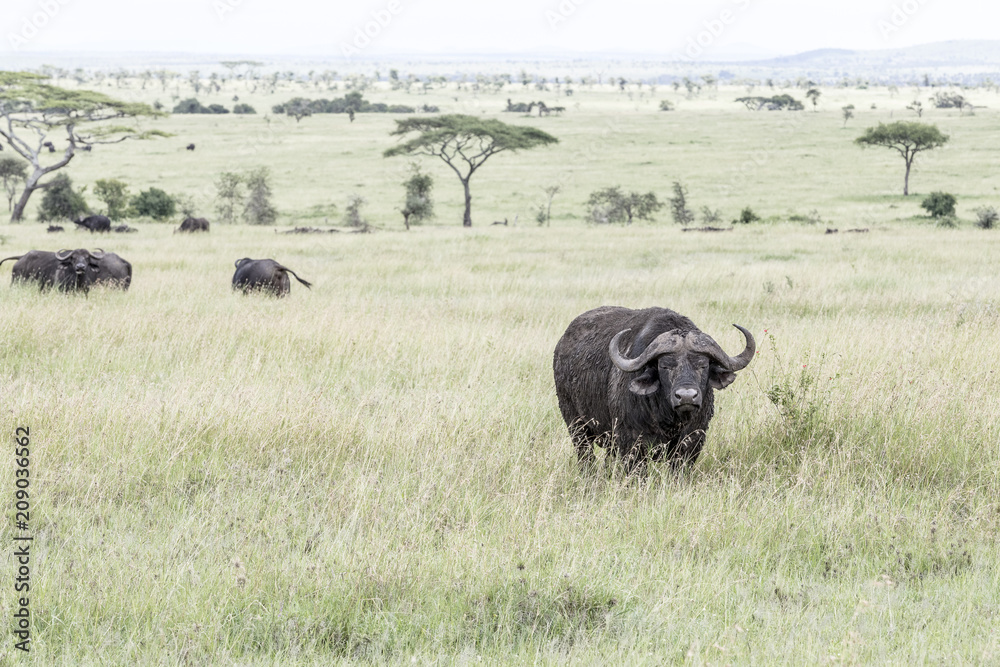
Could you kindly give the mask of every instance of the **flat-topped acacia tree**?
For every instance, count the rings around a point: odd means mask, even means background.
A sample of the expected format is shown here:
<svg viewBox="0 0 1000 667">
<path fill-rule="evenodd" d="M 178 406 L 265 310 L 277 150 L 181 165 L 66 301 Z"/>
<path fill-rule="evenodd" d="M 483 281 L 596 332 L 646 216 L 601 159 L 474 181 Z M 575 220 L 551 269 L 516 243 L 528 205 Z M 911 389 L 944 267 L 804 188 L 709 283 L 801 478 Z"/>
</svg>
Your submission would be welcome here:
<svg viewBox="0 0 1000 667">
<path fill-rule="evenodd" d="M 558 143 L 558 139 L 536 128 L 511 125 L 492 119 L 483 119 L 468 115 L 450 114 L 424 118 L 414 117 L 396 121 L 398 128 L 389 134 L 393 136 L 403 136 L 415 131 L 418 135 L 384 152 L 385 157 L 400 155 L 427 155 L 439 157 L 457 174 L 464 188 L 465 200 L 463 226 L 471 228 L 471 195 L 469 182 L 473 173 L 491 156 L 502 151 L 515 151 Z"/>
<path fill-rule="evenodd" d="M 912 164 L 917 153 L 925 150 L 929 150 L 942 146 L 950 138 L 933 125 L 910 121 L 897 121 L 889 124 L 880 123 L 875 127 L 868 127 L 864 134 L 856 139 L 855 143 L 863 147 L 872 146 L 880 146 L 894 149 L 901 154 L 905 161 L 904 196 L 908 196 L 908 181 Z M 845 112 L 845 125 L 848 117 Z"/>
<path fill-rule="evenodd" d="M 24 189 L 12 212 L 11 222 L 19 221 L 32 194 L 48 185 L 40 182 L 43 177 L 67 165 L 79 149 L 89 150 L 92 145 L 120 142 L 130 138 L 139 139 L 171 135 L 158 130 L 141 130 L 130 123 L 140 117 L 154 117 L 166 115 L 145 104 L 119 101 L 98 92 L 83 90 L 72 91 L 44 83 L 45 76 L 24 72 L 0 72 L 0 138 L 31 165 Z M 61 129 L 66 132 L 67 146 L 60 155 L 47 162 L 42 157 L 48 157 L 49 135 Z"/>
</svg>

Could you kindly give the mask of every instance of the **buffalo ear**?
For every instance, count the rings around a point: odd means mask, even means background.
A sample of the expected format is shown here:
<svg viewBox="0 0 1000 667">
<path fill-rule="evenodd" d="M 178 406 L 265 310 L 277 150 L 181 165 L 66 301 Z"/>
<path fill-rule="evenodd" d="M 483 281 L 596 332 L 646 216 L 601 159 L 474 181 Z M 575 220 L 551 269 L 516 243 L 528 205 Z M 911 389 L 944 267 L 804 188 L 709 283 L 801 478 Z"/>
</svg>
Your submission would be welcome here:
<svg viewBox="0 0 1000 667">
<path fill-rule="evenodd" d="M 714 389 L 723 389 L 730 385 L 736 379 L 736 373 L 716 364 L 711 364 L 709 371 L 709 380 L 710 386 Z"/>
<path fill-rule="evenodd" d="M 645 370 L 638 376 L 631 381 L 629 385 L 629 390 L 633 393 L 637 395 L 643 396 L 651 394 L 657 391 L 660 385 L 656 368 L 652 366 L 647 366 Z"/>
</svg>

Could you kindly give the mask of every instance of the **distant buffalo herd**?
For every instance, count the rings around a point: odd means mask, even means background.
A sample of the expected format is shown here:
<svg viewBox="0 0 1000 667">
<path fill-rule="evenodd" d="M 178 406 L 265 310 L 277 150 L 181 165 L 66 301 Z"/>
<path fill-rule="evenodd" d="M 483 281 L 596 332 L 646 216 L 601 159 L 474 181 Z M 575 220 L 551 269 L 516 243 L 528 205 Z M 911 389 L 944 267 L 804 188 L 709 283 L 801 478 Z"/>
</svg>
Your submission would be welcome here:
<svg viewBox="0 0 1000 667">
<path fill-rule="evenodd" d="M 128 291 L 132 278 L 132 264 L 114 253 L 101 250 L 63 249 L 56 252 L 33 250 L 21 255 L 4 258 L 0 263 L 15 260 L 12 270 L 12 283 L 37 283 L 41 291 L 55 287 L 59 291 L 88 293 L 91 287 L 103 285 Z M 282 297 L 290 293 L 289 273 L 309 289 L 313 284 L 301 278 L 290 269 L 271 259 L 242 258 L 235 262 L 236 269 L 232 281 L 232 290 L 240 290 L 245 294 L 256 292 Z M 92 232 L 110 232 L 113 228 L 109 219 L 101 214 L 74 219 L 75 224 Z M 209 221 L 203 218 L 188 217 L 175 232 L 209 232 Z"/>
<path fill-rule="evenodd" d="M 87 216 L 80 216 L 72 222 L 83 229 L 87 229 L 92 233 L 96 232 L 100 233 L 113 232 L 123 233 L 136 232 L 136 229 L 124 224 L 113 226 L 110 219 L 103 215 L 91 215 Z M 209 232 L 209 221 L 204 218 L 187 217 L 174 232 Z M 59 232 L 64 231 L 62 226 L 52 225 L 48 227 L 48 232 Z"/>
</svg>

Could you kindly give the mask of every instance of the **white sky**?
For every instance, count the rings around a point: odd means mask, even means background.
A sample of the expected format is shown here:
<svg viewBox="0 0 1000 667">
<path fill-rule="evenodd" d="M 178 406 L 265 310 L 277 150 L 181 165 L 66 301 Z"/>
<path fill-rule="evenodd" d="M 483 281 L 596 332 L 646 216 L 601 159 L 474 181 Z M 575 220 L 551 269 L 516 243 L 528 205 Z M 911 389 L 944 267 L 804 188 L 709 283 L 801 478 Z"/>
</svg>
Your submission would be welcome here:
<svg viewBox="0 0 1000 667">
<path fill-rule="evenodd" d="M 723 59 L 731 53 L 759 50 L 764 55 L 791 54 L 818 48 L 881 49 L 953 39 L 998 39 L 1000 3 L 965 0 L 844 0 L 829 2 L 785 0 L 721 0 L 646 2 L 635 0 L 508 0 L 477 2 L 470 0 L 334 0 L 330 2 L 294 0 L 4 0 L 0 24 L 0 69 L 5 55 L 60 51 L 119 52 L 180 52 L 243 55 L 297 55 L 362 58 L 401 54 L 535 54 L 581 56 L 591 53 L 643 54 L 668 59 L 682 56 L 686 50 L 700 60 Z M 699 40 L 701 51 L 691 51 Z"/>
</svg>

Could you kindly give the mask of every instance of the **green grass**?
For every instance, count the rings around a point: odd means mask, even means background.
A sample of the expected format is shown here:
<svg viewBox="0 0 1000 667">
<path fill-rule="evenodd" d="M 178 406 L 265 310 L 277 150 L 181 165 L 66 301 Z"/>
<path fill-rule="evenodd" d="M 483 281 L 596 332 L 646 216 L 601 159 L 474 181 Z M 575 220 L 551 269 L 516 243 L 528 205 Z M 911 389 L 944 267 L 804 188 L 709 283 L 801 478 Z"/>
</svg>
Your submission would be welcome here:
<svg viewBox="0 0 1000 667">
<path fill-rule="evenodd" d="M 729 194 L 713 195 L 752 146 L 779 129 L 777 116 L 682 103 L 676 112 L 632 109 L 624 98 L 583 93 L 563 118 L 528 120 L 564 139 L 558 148 L 495 158 L 473 180 L 475 229 L 461 230 L 458 183 L 441 171 L 439 223 L 404 233 L 394 213 L 404 162 L 382 161 L 390 117 L 313 118 L 290 124 L 267 150 L 285 223 L 316 220 L 356 188 L 370 197 L 372 217 L 392 230 L 364 235 L 276 235 L 273 229 L 215 225 L 209 235 L 175 236 L 170 225 L 141 224 L 137 234 L 96 237 L 74 230 L 55 237 L 34 223 L 4 227 L 3 257 L 32 249 L 102 245 L 132 261 L 136 273 L 129 293 L 93 290 L 88 298 L 10 287 L 0 272 L 0 433 L 31 427 L 33 652 L 24 660 L 9 635 L 0 646 L 0 664 L 309 664 L 348 663 L 818 664 L 991 663 L 1000 657 L 997 521 L 1000 511 L 1000 384 L 998 326 L 1000 234 L 965 226 L 952 230 L 904 221 L 920 203 L 894 194 L 903 171 L 891 156 L 855 150 L 832 113 L 802 113 L 809 129 Z M 553 347 L 572 317 L 600 304 L 671 307 L 689 316 L 728 350 L 740 349 L 739 322 L 757 336 L 759 355 L 730 388 L 717 394 L 717 413 L 699 462 L 679 476 L 656 466 L 644 481 L 581 474 L 555 399 L 550 367 Z M 108 176 L 182 193 L 236 165 L 237 125 L 262 119 L 171 118 L 162 125 L 193 136 L 103 149 L 72 162 L 77 184 Z M 734 215 L 748 203 L 763 215 L 818 209 L 825 224 L 754 223 L 725 234 L 685 233 L 666 223 L 594 229 L 573 218 L 590 189 L 615 183 L 666 192 L 673 177 L 685 180 L 693 206 L 709 203 Z M 484 221 L 530 206 L 564 151 L 584 146 L 615 113 L 628 130 L 609 149 L 610 159 L 574 163 L 552 227 L 487 227 Z M 277 258 L 316 285 L 279 300 L 231 293 L 232 262 L 244 256 Z M 963 162 L 956 146 L 926 161 L 913 182 L 988 200 L 993 186 L 942 174 Z M 996 118 L 986 110 L 970 118 L 934 117 L 987 141 Z M 0 579 L 0 616 L 11 619 L 15 601 L 9 574 Z M 825 226 L 871 226 L 869 234 L 823 234 Z M 11 546 L 13 510 L 8 503 L 0 541 Z M 796 156 L 841 145 L 830 162 Z M 13 465 L 0 471 L 0 489 L 13 489 Z M 811 171 L 787 172 L 806 158 Z"/>
</svg>

